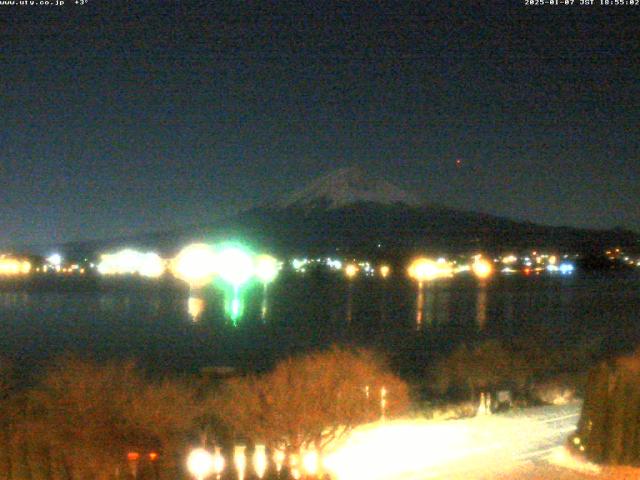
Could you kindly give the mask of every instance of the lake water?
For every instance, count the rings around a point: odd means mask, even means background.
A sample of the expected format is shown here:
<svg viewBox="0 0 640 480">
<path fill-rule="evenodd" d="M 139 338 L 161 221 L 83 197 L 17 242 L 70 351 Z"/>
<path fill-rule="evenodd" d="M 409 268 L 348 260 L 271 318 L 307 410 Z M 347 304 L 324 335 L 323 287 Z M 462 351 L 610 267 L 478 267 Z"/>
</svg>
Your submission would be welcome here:
<svg viewBox="0 0 640 480">
<path fill-rule="evenodd" d="M 385 280 L 361 278 L 349 284 L 341 276 L 324 274 L 286 275 L 269 287 L 266 321 L 260 320 L 262 287 L 258 285 L 246 292 L 245 314 L 236 328 L 224 317 L 222 293 L 212 288 L 200 292 L 207 306 L 196 323 L 187 314 L 188 293 L 185 289 L 134 284 L 125 288 L 105 288 L 85 292 L 9 291 L 0 292 L 0 352 L 27 367 L 38 365 L 63 352 L 87 353 L 98 358 L 135 358 L 153 370 L 190 371 L 209 365 L 230 365 L 260 369 L 269 367 L 274 360 L 288 354 L 338 342 L 380 348 L 410 368 L 419 368 L 433 356 L 448 351 L 461 341 L 484 336 L 509 340 L 539 335 L 560 345 L 585 336 L 602 336 L 613 349 L 640 340 L 640 275 L 634 273 L 601 275 L 578 273 L 571 276 L 497 276 L 482 287 L 473 278 L 457 278 L 425 286 L 421 326 L 416 323 L 417 287 L 407 279 L 389 278 Z"/>
</svg>

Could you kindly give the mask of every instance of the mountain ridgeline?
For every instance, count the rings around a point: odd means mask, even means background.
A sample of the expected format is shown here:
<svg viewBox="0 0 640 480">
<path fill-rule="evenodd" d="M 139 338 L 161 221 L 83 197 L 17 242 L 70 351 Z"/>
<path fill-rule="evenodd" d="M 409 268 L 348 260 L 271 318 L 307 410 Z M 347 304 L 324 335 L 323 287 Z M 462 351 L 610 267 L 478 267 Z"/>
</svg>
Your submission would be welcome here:
<svg viewBox="0 0 640 480">
<path fill-rule="evenodd" d="M 462 211 L 426 203 L 417 196 L 383 180 L 372 178 L 358 168 L 344 168 L 330 173 L 314 181 L 306 187 L 271 203 L 243 210 L 222 220 L 185 229 L 180 229 L 132 238 L 93 243 L 83 249 L 113 248 L 125 244 L 173 252 L 187 241 L 233 239 L 239 239 L 281 255 L 331 255 L 404 256 L 418 252 L 463 253 L 480 250 L 494 252 L 535 248 L 587 253 L 598 252 L 616 246 L 637 251 L 640 246 L 639 236 L 633 232 L 621 229 L 607 230 L 592 230 L 564 227 L 552 227 L 517 221 L 482 213 Z"/>
</svg>

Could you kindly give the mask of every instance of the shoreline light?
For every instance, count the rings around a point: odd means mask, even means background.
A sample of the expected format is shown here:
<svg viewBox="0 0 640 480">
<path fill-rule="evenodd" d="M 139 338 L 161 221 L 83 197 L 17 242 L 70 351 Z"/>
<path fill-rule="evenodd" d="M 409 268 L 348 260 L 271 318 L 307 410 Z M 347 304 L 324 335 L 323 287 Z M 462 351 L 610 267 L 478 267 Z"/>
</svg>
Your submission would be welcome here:
<svg viewBox="0 0 640 480">
<path fill-rule="evenodd" d="M 381 277 L 384 279 L 386 279 L 389 275 L 391 270 L 389 266 L 385 264 L 386 265 L 381 265 L 379 269 Z"/>
<path fill-rule="evenodd" d="M 345 274 L 346 275 L 348 279 L 353 279 L 358 273 L 360 269 L 359 268 L 356 264 L 350 263 L 351 264 L 347 264 L 344 268 Z"/>
<path fill-rule="evenodd" d="M 267 284 L 272 282 L 277 276 L 279 272 L 279 268 L 278 261 L 274 257 L 264 254 L 266 255 L 260 255 L 256 257 L 255 268 L 255 275 L 263 284 Z"/>
<path fill-rule="evenodd" d="M 487 278 L 491 276 L 493 272 L 493 267 L 491 263 L 479 255 L 475 257 L 475 258 L 471 268 L 472 271 L 477 278 L 482 280 Z"/>
<path fill-rule="evenodd" d="M 425 257 L 421 257 L 414 260 L 409 266 L 408 271 L 409 276 L 420 283 L 433 280 L 440 278 L 447 278 L 453 276 L 453 270 L 452 266 L 449 262 L 443 261 L 438 262 Z"/>
<path fill-rule="evenodd" d="M 211 281 L 217 272 L 216 256 L 212 248 L 205 244 L 197 243 L 189 245 L 182 249 L 176 258 L 172 261 L 172 273 L 178 278 L 186 282 L 192 287 L 200 287 L 205 285 Z"/>
<path fill-rule="evenodd" d="M 109 254 L 103 254 L 97 268 L 99 273 L 103 275 L 138 275 L 150 278 L 157 278 L 163 275 L 165 271 L 165 262 L 159 255 L 153 252 L 141 252 L 131 249 L 124 249 L 117 252 Z M 70 269 L 75 270 L 79 269 L 79 265 L 72 265 Z"/>
<path fill-rule="evenodd" d="M 2 255 L 0 258 L 0 275 L 7 275 L 11 276 L 16 275 L 25 275 L 30 273 L 32 269 L 31 263 L 27 260 L 19 258 L 6 256 Z"/>
</svg>

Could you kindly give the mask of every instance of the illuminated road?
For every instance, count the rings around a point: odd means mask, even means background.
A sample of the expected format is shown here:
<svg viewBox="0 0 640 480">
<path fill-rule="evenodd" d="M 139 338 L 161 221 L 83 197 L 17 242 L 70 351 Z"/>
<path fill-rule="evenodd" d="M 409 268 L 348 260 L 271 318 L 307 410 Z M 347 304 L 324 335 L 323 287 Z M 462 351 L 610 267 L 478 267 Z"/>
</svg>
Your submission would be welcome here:
<svg viewBox="0 0 640 480">
<path fill-rule="evenodd" d="M 372 424 L 355 431 L 343 445 L 327 458 L 327 468 L 332 471 L 339 480 L 417 480 L 440 479 L 486 479 L 498 474 L 508 472 L 533 462 L 541 461 L 550 454 L 552 450 L 562 445 L 570 433 L 574 431 L 579 417 L 580 404 L 572 404 L 565 406 L 549 406 L 532 408 L 498 415 L 440 422 L 422 420 L 389 422 L 385 424 Z"/>
</svg>

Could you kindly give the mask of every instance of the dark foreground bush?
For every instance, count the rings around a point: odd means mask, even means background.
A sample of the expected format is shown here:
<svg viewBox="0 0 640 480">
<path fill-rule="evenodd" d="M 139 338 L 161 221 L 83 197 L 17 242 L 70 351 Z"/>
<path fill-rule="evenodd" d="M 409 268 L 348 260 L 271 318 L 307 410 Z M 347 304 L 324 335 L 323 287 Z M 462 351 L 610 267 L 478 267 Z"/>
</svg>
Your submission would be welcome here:
<svg viewBox="0 0 640 480">
<path fill-rule="evenodd" d="M 602 362 L 592 369 L 588 377 L 583 408 L 577 432 L 571 443 L 586 454 L 589 459 L 598 463 L 633 465 L 640 465 L 640 348 L 634 354 Z"/>
</svg>

